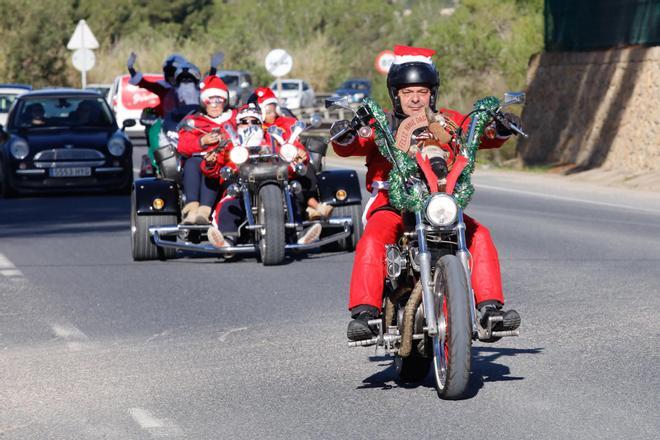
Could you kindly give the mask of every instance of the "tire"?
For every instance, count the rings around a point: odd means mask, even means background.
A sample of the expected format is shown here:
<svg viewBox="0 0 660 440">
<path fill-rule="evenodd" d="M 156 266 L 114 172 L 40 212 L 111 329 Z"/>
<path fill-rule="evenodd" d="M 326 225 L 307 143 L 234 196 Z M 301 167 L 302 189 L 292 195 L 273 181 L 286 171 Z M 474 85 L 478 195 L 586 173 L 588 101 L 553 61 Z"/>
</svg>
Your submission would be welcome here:
<svg viewBox="0 0 660 440">
<path fill-rule="evenodd" d="M 424 357 L 418 352 L 416 348 L 413 348 L 413 352 L 408 357 L 404 358 L 397 356 L 395 358 L 395 368 L 399 378 L 404 382 L 409 383 L 420 382 L 426 377 L 431 366 L 432 358 L 428 357 Z"/>
<path fill-rule="evenodd" d="M 134 261 L 163 260 L 174 258 L 176 255 L 176 249 L 157 247 L 152 240 L 148 230 L 150 226 L 172 225 L 177 223 L 177 217 L 174 215 L 137 215 L 136 208 L 135 193 L 133 192 L 131 198 L 131 244 L 132 256 Z"/>
<path fill-rule="evenodd" d="M 285 256 L 285 236 L 284 213 L 282 191 L 279 186 L 273 184 L 269 184 L 260 188 L 259 193 L 259 203 L 258 220 L 260 224 L 264 226 L 259 234 L 258 240 L 259 250 L 262 262 L 265 266 L 281 264 L 284 260 Z"/>
<path fill-rule="evenodd" d="M 458 258 L 453 255 L 445 255 L 438 260 L 434 278 L 434 297 L 436 303 L 434 309 L 440 330 L 439 334 L 432 338 L 433 348 L 433 365 L 435 384 L 438 396 L 443 399 L 459 399 L 463 397 L 467 388 L 470 372 L 472 335 L 470 319 L 470 309 L 469 292 L 464 270 Z"/>
<path fill-rule="evenodd" d="M 9 182 L 9 178 L 5 176 L 3 165 L 0 161 L 0 195 L 5 199 L 17 197 L 17 193 L 15 189 L 11 185 Z"/>
<path fill-rule="evenodd" d="M 352 233 L 349 237 L 342 239 L 337 242 L 340 250 L 350 252 L 355 249 L 363 231 L 362 222 L 362 208 L 361 204 L 350 205 L 338 206 L 334 208 L 333 213 L 335 217 L 351 217 L 353 224 L 353 229 Z"/>
</svg>

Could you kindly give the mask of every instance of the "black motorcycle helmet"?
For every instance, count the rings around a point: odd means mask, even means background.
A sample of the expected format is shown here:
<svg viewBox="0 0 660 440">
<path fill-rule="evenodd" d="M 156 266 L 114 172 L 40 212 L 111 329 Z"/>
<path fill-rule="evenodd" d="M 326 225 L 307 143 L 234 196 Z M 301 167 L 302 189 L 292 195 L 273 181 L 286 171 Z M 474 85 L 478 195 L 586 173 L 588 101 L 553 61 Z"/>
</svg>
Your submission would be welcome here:
<svg viewBox="0 0 660 440">
<path fill-rule="evenodd" d="M 171 84 L 174 85 L 175 74 L 178 66 L 187 62 L 187 60 L 182 55 L 178 54 L 170 54 L 165 60 L 162 67 L 165 80 Z"/>
<path fill-rule="evenodd" d="M 399 89 L 411 86 L 424 86 L 429 88 L 431 95 L 429 103 L 431 109 L 435 111 L 437 94 L 439 83 L 439 74 L 434 64 L 414 61 L 401 64 L 394 64 L 391 66 L 387 76 L 387 84 L 388 92 L 394 108 L 394 112 L 397 117 L 402 118 L 408 117 L 403 112 L 397 93 Z"/>
</svg>

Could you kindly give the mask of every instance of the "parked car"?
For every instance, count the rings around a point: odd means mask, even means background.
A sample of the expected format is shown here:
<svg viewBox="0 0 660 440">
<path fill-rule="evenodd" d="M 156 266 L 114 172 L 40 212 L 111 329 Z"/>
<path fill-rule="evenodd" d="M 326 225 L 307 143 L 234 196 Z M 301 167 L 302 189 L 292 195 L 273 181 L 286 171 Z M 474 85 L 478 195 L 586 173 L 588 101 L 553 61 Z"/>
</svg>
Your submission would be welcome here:
<svg viewBox="0 0 660 440">
<path fill-rule="evenodd" d="M 280 101 L 281 105 L 290 109 L 296 109 L 309 107 L 313 107 L 315 99 L 315 93 L 312 87 L 305 81 L 301 79 L 282 79 L 282 90 L 280 95 L 277 85 L 277 81 L 273 82 L 270 87 L 274 92 L 276 96 Z"/>
<path fill-rule="evenodd" d="M 0 125 L 4 126 L 7 121 L 7 116 L 12 104 L 16 98 L 18 96 L 31 90 L 33 88 L 29 85 L 19 84 L 0 84 Z"/>
<path fill-rule="evenodd" d="M 116 77 L 112 85 L 108 94 L 108 100 L 117 120 L 117 125 L 122 126 L 125 120 L 131 119 L 139 123 L 127 129 L 128 134 L 139 137 L 144 137 L 144 127 L 139 121 L 143 109 L 157 106 L 160 101 L 158 96 L 145 89 L 129 84 L 130 75 L 127 74 Z M 144 74 L 145 79 L 152 81 L 164 80 L 163 74 Z"/>
<path fill-rule="evenodd" d="M 348 96 L 350 102 L 359 102 L 366 97 L 370 96 L 371 92 L 371 81 L 367 79 L 356 78 L 354 79 L 350 79 L 344 82 L 335 90 L 334 95 L 339 98 L 346 96 Z"/>
<path fill-rule="evenodd" d="M 108 100 L 109 98 L 109 93 L 112 87 L 112 84 L 94 83 L 87 85 L 86 90 L 89 90 L 98 92 Z"/>
<path fill-rule="evenodd" d="M 254 88 L 253 88 L 251 75 L 249 72 L 240 70 L 223 70 L 216 73 L 225 83 L 227 85 L 229 93 L 229 105 L 233 107 L 237 107 L 241 105 L 246 104 L 248 99 L 253 92 Z"/>
<path fill-rule="evenodd" d="M 136 122 L 130 119 L 124 120 L 123 129 L 119 128 L 110 108 L 103 96 L 96 92 L 74 89 L 45 89 L 26 93 L 17 98 L 9 114 L 6 131 L 0 131 L 0 182 L 4 197 L 20 193 L 71 190 L 77 191 L 105 189 L 128 193 L 133 182 L 132 159 L 132 144 L 124 132 L 124 128 L 134 126 Z"/>
</svg>

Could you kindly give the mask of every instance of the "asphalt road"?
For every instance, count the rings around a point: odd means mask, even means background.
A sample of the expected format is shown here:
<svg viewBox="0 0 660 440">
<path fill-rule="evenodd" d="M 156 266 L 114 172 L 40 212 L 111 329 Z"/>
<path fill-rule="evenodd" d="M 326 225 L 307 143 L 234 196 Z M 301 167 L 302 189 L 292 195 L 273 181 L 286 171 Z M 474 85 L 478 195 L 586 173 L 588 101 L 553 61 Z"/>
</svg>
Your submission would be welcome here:
<svg viewBox="0 0 660 440">
<path fill-rule="evenodd" d="M 140 439 L 163 438 L 208 439 L 388 438 L 515 439 L 656 439 L 660 430 L 658 356 L 660 345 L 660 204 L 656 195 L 580 187 L 542 176 L 485 172 L 477 180 L 479 190 L 468 212 L 490 227 L 501 256 L 507 300 L 524 317 L 520 336 L 493 344 L 475 343 L 469 398 L 454 402 L 438 400 L 430 378 L 416 387 L 396 382 L 391 359 L 374 352 L 373 348 L 348 349 L 345 338 L 347 291 L 353 255 L 342 253 L 318 254 L 277 267 L 263 267 L 251 258 L 229 263 L 210 258 L 134 263 L 130 258 L 128 196 L 71 196 L 0 200 L 0 439 Z"/>
</svg>

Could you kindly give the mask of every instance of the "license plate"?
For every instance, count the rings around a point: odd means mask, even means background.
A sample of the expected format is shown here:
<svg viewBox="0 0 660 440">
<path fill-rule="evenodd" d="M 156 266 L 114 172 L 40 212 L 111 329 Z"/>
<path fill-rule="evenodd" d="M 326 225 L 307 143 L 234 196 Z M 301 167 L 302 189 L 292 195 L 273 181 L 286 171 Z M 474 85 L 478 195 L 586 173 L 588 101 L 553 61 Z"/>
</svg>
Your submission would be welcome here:
<svg viewBox="0 0 660 440">
<path fill-rule="evenodd" d="M 49 175 L 52 177 L 80 177 L 91 176 L 91 167 L 63 167 L 61 168 L 51 168 L 49 171 Z"/>
</svg>

